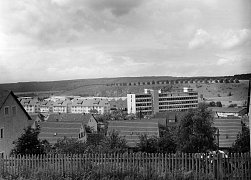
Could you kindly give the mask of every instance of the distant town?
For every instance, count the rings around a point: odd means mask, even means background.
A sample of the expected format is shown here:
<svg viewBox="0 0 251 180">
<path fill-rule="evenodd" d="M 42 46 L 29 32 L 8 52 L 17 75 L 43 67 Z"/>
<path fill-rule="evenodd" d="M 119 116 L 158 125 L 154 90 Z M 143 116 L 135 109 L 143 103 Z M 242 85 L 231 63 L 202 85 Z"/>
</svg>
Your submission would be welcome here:
<svg viewBox="0 0 251 180">
<path fill-rule="evenodd" d="M 219 148 L 227 149 L 233 144 L 242 127 L 242 123 L 248 123 L 247 110 L 247 104 L 243 103 L 235 104 L 226 104 L 219 101 L 215 102 L 205 98 L 188 85 L 194 83 L 226 83 L 239 83 L 239 79 L 203 80 L 194 80 L 186 81 L 166 81 L 150 82 L 151 85 L 164 84 L 183 83 L 189 86 L 173 90 L 162 88 L 145 89 L 139 93 L 129 93 L 124 97 L 89 97 L 61 95 L 61 96 L 54 95 L 44 98 L 22 96 L 18 97 L 11 91 L 1 91 L 1 141 L 0 152 L 8 155 L 13 147 L 12 142 L 16 140 L 22 133 L 23 129 L 30 125 L 35 128 L 38 124 L 41 131 L 39 135 L 39 139 L 46 139 L 49 143 L 54 144 L 61 138 L 75 138 L 85 142 L 91 134 L 95 134 L 101 131 L 107 133 L 114 131 L 118 132 L 121 137 L 124 137 L 129 147 L 135 147 L 140 140 L 139 137 L 145 134 L 149 136 L 160 136 L 160 126 L 169 127 L 179 123 L 181 115 L 190 109 L 197 109 L 199 103 L 203 102 L 207 104 L 213 113 L 214 121 L 214 126 L 218 129 L 217 133 L 217 141 Z M 126 85 L 129 86 L 145 84 L 145 82 L 139 83 L 127 83 Z M 116 101 L 122 101 L 126 105 L 120 106 L 116 105 Z M 103 116 L 110 114 L 110 118 L 104 120 Z M 125 85 L 124 83 L 116 84 L 116 86 Z"/>
</svg>

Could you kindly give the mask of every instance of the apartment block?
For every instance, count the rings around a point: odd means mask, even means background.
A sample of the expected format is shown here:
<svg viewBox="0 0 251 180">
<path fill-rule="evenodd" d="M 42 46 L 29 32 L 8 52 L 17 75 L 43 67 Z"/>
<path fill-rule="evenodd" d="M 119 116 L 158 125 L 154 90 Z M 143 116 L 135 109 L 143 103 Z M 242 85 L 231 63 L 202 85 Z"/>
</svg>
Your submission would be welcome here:
<svg viewBox="0 0 251 180">
<path fill-rule="evenodd" d="M 159 90 L 145 89 L 145 92 L 141 94 L 127 94 L 127 105 L 128 113 L 131 114 L 135 114 L 140 112 L 144 115 L 150 115 L 158 113 L 156 112 L 175 111 L 185 111 L 192 108 L 197 108 L 198 106 L 198 92 L 196 92 L 191 89 L 187 88 L 183 88 L 182 90 L 178 90 L 173 92 L 166 92 L 162 90 Z"/>
<path fill-rule="evenodd" d="M 71 109 L 71 113 L 91 113 L 91 111 L 96 110 L 96 111 L 98 114 L 102 114 L 106 113 L 110 111 L 110 105 L 107 99 L 94 98 L 92 99 L 84 99 L 80 98 L 82 99 L 74 99 L 72 102 Z"/>
</svg>

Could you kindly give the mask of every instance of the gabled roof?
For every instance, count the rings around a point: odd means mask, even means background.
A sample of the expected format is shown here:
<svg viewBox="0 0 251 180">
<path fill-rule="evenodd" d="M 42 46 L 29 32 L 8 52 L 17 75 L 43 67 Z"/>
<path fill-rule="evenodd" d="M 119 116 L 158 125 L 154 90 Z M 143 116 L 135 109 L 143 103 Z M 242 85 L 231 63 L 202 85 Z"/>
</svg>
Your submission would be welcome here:
<svg viewBox="0 0 251 180">
<path fill-rule="evenodd" d="M 107 99 L 103 99 L 96 98 L 92 99 L 74 99 L 72 102 L 72 106 L 82 106 L 86 107 L 101 106 L 105 106 L 109 105 L 109 103 Z"/>
<path fill-rule="evenodd" d="M 87 124 L 89 120 L 92 116 L 91 114 L 82 114 L 66 113 L 60 113 L 55 114 L 50 114 L 48 120 L 47 118 L 47 122 L 58 122 L 56 121 L 62 122 L 66 121 L 73 122 L 84 122 L 82 123 Z"/>
<path fill-rule="evenodd" d="M 8 96 L 10 93 L 10 91 L 5 90 L 1 90 L 0 88 L 0 109 L 1 109 Z"/>
<path fill-rule="evenodd" d="M 39 102 L 37 99 L 21 99 L 20 102 L 23 106 L 25 105 L 29 105 L 33 106 L 40 103 Z"/>
<path fill-rule="evenodd" d="M 55 144 L 59 138 L 60 139 L 61 139 L 65 137 L 70 138 L 78 138 L 79 136 L 80 130 L 83 125 L 81 122 L 73 122 L 65 121 L 63 122 L 38 122 L 38 124 L 40 128 L 39 139 L 45 139 L 51 144 Z"/>
<path fill-rule="evenodd" d="M 12 91 L 5 90 L 1 90 L 0 88 L 0 109 L 1 109 L 5 102 L 11 94 L 12 98 L 13 97 L 17 104 L 18 104 L 25 114 L 27 116 L 28 120 L 32 120 L 28 113 L 26 111 L 23 107 L 20 102 L 17 98 Z"/>
<path fill-rule="evenodd" d="M 159 137 L 159 130 L 158 121 L 147 120 L 143 119 L 145 120 L 134 120 L 114 121 L 109 121 L 108 124 L 108 133 L 113 131 L 117 131 L 121 137 L 124 137 L 127 142 L 128 146 L 133 147 L 135 147 L 140 141 L 139 137 L 142 135 L 146 134 L 148 137 L 155 136 Z"/>
<path fill-rule="evenodd" d="M 72 102 L 69 100 L 59 100 L 55 102 L 54 101 L 53 106 L 66 106 Z"/>
<path fill-rule="evenodd" d="M 213 126 L 219 129 L 219 147 L 223 148 L 227 148 L 231 147 L 233 143 L 234 143 L 237 138 L 238 133 L 241 132 L 242 126 L 241 121 L 242 123 L 242 119 L 237 117 L 233 117 L 231 118 L 214 118 L 214 121 Z"/>
<path fill-rule="evenodd" d="M 42 101 L 40 104 L 40 108 L 42 106 L 52 106 L 53 104 L 53 102 L 51 101 L 44 101 L 46 100 Z"/>
</svg>

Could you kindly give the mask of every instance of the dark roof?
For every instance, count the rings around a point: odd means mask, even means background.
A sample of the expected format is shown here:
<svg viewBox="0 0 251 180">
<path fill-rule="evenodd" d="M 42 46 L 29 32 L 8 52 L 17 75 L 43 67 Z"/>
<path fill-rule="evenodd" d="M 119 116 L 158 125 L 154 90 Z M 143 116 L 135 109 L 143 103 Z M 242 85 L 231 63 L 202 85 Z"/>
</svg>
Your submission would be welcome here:
<svg viewBox="0 0 251 180">
<path fill-rule="evenodd" d="M 214 112 L 230 113 L 237 113 L 242 112 L 240 111 L 247 109 L 245 108 L 236 108 L 222 107 L 210 107 L 208 108 Z"/>
<path fill-rule="evenodd" d="M 1 90 L 0 88 L 0 110 L 6 100 L 8 96 L 10 93 L 10 91 L 6 90 Z"/>
<path fill-rule="evenodd" d="M 163 118 L 172 119 L 176 117 L 181 117 L 187 112 L 183 111 L 167 111 L 163 112 L 158 112 L 155 114 L 155 118 Z"/>
<path fill-rule="evenodd" d="M 50 114 L 48 120 L 47 118 L 47 122 L 65 121 L 70 121 L 75 122 L 73 121 L 77 122 L 75 121 L 84 122 L 82 123 L 87 124 L 92 115 L 90 114 L 83 114 L 67 113 L 60 113 L 55 114 Z"/>
<path fill-rule="evenodd" d="M 240 131 L 241 133 L 242 126 L 241 121 L 243 121 L 239 118 L 233 117 L 231 118 L 214 118 L 214 122 L 213 126 L 219 129 L 219 147 L 223 148 L 227 148 L 232 146 L 232 145 L 235 141 L 237 139 L 237 135 Z"/>
<path fill-rule="evenodd" d="M 159 136 L 159 130 L 158 121 L 149 120 L 142 119 L 144 120 L 134 120 L 114 121 L 109 121 L 108 124 L 108 133 L 113 131 L 117 131 L 121 137 L 124 137 L 127 142 L 128 146 L 133 147 L 135 147 L 140 141 L 139 139 L 140 135 L 144 135 L 145 134 L 150 137 L 153 136 Z"/>
<path fill-rule="evenodd" d="M 58 139 L 61 139 L 65 137 L 70 138 L 78 138 L 79 136 L 80 129 L 82 125 L 82 123 L 80 122 L 69 122 L 63 121 L 65 122 L 38 122 L 38 124 L 40 128 L 39 139 L 46 139 L 49 143 L 54 144 L 56 143 Z"/>
<path fill-rule="evenodd" d="M 35 113 L 37 114 L 30 114 L 30 118 L 31 116 L 32 120 L 35 120 L 33 121 L 37 120 L 38 117 L 40 119 L 40 121 L 44 121 L 45 117 L 46 116 L 40 113 Z"/>
<path fill-rule="evenodd" d="M 24 112 L 26 115 L 28 119 L 28 120 L 32 120 L 31 118 L 24 108 L 21 104 L 20 102 L 12 91 L 6 90 L 1 90 L 0 88 L 0 110 L 7 99 L 9 95 L 13 96 L 13 98 L 14 98 L 16 102 Z"/>
</svg>

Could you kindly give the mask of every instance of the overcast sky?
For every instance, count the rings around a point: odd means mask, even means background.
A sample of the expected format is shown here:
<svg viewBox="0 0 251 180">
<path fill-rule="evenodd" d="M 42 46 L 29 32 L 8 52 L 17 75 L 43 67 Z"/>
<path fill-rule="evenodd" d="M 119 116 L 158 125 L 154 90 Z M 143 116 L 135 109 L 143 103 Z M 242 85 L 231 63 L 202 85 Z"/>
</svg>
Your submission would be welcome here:
<svg viewBox="0 0 251 180">
<path fill-rule="evenodd" d="M 134 76 L 157 76 L 161 75 L 174 76 L 207 76 L 230 75 L 251 72 L 251 0 L 245 0 L 0 0 L 0 83 L 27 81 L 39 81 L 109 77 Z"/>
</svg>

